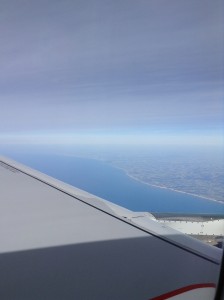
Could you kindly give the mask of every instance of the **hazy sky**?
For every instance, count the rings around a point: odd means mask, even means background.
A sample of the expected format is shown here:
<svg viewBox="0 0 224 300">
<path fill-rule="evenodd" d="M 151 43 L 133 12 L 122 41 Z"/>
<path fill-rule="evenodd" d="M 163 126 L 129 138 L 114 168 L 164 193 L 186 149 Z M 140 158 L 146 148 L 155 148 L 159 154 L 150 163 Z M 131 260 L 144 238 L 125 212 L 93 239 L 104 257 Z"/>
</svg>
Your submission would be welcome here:
<svg viewBox="0 0 224 300">
<path fill-rule="evenodd" d="M 0 142 L 70 142 L 135 142 L 172 143 L 172 141 L 200 143 L 223 143 L 223 92 L 224 14 L 223 0 L 46 0 L 0 0 Z"/>
</svg>

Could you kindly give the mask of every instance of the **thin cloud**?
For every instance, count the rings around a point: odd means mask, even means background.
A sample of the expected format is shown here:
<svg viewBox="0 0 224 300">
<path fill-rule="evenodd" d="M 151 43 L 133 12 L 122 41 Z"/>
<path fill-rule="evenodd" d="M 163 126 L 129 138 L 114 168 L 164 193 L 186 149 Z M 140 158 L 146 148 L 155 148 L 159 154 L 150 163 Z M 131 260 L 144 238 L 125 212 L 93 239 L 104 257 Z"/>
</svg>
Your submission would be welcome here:
<svg viewBox="0 0 224 300">
<path fill-rule="evenodd" d="M 159 0 L 148 1 L 142 0 L 107 1 L 103 0 L 79 1 L 21 1 L 3 1 L 0 14 L 1 42 L 0 67 L 0 130 L 2 134 L 16 131 L 57 130 L 102 129 L 113 130 L 159 128 L 191 128 L 207 130 L 211 128 L 219 130 L 222 125 L 223 95 L 223 20 L 222 5 L 220 1 L 201 0 L 197 1 L 173 0 L 169 1 Z"/>
</svg>

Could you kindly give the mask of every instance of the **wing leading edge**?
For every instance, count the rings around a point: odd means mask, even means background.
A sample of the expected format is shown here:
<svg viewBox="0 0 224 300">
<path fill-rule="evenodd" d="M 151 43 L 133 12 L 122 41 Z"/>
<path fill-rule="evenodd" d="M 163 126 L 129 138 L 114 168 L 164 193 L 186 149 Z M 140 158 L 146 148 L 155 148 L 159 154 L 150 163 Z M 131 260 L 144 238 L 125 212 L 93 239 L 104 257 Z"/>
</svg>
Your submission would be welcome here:
<svg viewBox="0 0 224 300">
<path fill-rule="evenodd" d="M 1 242 L 0 247 L 1 252 L 0 257 L 1 264 L 0 275 L 2 279 L 0 285 L 0 299 L 150 299 L 193 285 L 210 285 L 210 290 L 214 295 L 219 272 L 222 251 L 186 236 L 155 221 L 150 214 L 133 212 L 59 181 L 6 158 L 0 157 L 0 218 L 1 222 L 0 231 Z"/>
</svg>

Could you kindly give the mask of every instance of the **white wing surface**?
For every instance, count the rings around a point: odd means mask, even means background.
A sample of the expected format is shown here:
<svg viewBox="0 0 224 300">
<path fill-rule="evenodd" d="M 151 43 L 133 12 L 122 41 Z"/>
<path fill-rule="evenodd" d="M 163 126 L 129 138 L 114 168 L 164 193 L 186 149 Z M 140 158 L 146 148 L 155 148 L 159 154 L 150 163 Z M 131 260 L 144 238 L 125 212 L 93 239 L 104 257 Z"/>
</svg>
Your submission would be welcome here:
<svg viewBox="0 0 224 300">
<path fill-rule="evenodd" d="M 130 299 L 173 299 L 186 294 L 186 300 L 191 293 L 202 294 L 204 299 L 209 299 L 215 292 L 220 266 L 222 251 L 211 246 L 204 244 L 165 226 L 156 222 L 149 213 L 136 213 L 118 206 L 31 169 L 1 156 L 0 163 L 0 299 Z"/>
</svg>

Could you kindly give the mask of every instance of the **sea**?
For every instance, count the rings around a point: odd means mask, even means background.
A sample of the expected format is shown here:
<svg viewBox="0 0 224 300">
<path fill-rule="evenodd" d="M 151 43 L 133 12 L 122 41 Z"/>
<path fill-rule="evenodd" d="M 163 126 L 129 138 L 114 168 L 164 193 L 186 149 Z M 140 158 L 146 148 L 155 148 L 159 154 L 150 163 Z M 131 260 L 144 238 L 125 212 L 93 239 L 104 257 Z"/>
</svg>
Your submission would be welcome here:
<svg viewBox="0 0 224 300">
<path fill-rule="evenodd" d="M 107 162 L 97 159 L 60 154 L 49 153 L 41 154 L 33 154 L 11 153 L 11 158 L 16 160 L 53 177 L 102 198 L 134 211 L 157 213 L 191 214 L 220 215 L 224 216 L 224 202 L 214 201 L 188 194 L 178 192 L 168 189 L 155 187 L 135 179 L 129 176 L 126 171 L 119 168 Z"/>
</svg>

